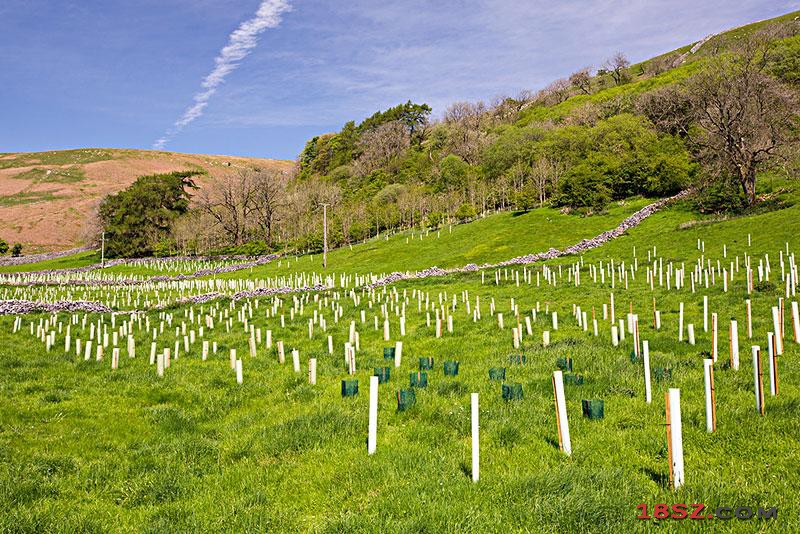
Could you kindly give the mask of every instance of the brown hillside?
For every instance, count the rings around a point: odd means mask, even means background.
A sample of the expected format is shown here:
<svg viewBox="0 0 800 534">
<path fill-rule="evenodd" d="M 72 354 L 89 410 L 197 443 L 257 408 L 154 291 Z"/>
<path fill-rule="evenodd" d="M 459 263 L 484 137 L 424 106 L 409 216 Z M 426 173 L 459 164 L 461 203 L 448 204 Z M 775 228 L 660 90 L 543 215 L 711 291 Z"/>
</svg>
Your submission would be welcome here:
<svg viewBox="0 0 800 534">
<path fill-rule="evenodd" d="M 33 153 L 16 153 L 0 154 L 0 237 L 10 243 L 19 242 L 24 245 L 26 253 L 67 249 L 84 243 L 87 225 L 104 195 L 121 191 L 142 175 L 198 168 L 206 169 L 208 176 L 200 176 L 196 181 L 201 188 L 209 178 L 233 172 L 236 166 L 246 164 L 287 171 L 293 166 L 291 161 L 255 158 L 185 154 L 157 151 L 110 149 L 82 149 Z"/>
</svg>

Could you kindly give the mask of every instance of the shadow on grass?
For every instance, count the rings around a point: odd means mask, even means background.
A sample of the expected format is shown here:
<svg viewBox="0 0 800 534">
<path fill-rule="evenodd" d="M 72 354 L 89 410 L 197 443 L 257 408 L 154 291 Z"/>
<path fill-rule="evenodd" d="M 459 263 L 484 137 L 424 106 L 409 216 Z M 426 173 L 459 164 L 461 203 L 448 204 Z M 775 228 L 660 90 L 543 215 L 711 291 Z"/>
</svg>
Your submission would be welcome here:
<svg viewBox="0 0 800 534">
<path fill-rule="evenodd" d="M 463 474 L 470 480 L 472 479 L 472 473 L 471 466 L 467 465 L 465 462 L 461 462 L 460 465 L 460 469 Z"/>
<path fill-rule="evenodd" d="M 546 437 L 545 440 L 550 446 L 556 449 L 560 449 L 558 441 L 550 437 Z"/>
<path fill-rule="evenodd" d="M 650 479 L 662 488 L 667 489 L 669 486 L 669 478 L 667 474 L 657 472 L 649 468 L 644 468 L 643 471 Z"/>
</svg>

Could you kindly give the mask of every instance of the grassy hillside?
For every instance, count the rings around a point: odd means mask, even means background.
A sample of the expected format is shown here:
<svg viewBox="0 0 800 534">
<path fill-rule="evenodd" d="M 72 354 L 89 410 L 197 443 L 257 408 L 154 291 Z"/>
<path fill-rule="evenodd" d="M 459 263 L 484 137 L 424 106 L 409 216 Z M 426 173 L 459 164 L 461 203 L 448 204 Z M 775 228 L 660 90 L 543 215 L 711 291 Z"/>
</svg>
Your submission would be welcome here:
<svg viewBox="0 0 800 534">
<path fill-rule="evenodd" d="M 587 217 L 577 213 L 564 213 L 552 208 L 537 209 L 527 212 L 505 212 L 488 216 L 470 223 L 450 225 L 430 232 L 408 231 L 372 239 L 367 242 L 331 250 L 328 255 L 328 273 L 384 273 L 422 270 L 435 265 L 442 268 L 461 267 L 470 263 L 481 264 L 501 261 L 529 253 L 545 251 L 551 247 L 562 248 L 615 227 L 622 220 L 651 201 L 637 198 L 613 204 L 603 213 Z M 322 254 L 310 254 L 302 256 L 290 256 L 250 270 L 253 277 L 268 277 L 290 273 L 320 273 L 322 269 Z M 98 253 L 81 253 L 68 257 L 16 266 L 0 266 L 0 272 L 23 272 L 86 266 L 100 262 Z M 111 274 L 156 275 L 164 273 L 149 266 L 123 264 L 106 268 L 104 272 Z M 242 274 L 235 272 L 220 276 L 224 278 L 236 278 Z M 188 265 L 190 272 L 194 265 Z"/>
<path fill-rule="evenodd" d="M 445 268 L 499 261 L 528 253 L 543 251 L 551 247 L 560 248 L 594 236 L 617 225 L 623 219 L 650 202 L 645 199 L 637 198 L 613 204 L 604 213 L 586 217 L 576 213 L 564 213 L 552 208 L 537 209 L 527 212 L 505 212 L 488 216 L 470 223 L 447 226 L 430 232 L 408 231 L 372 239 L 365 243 L 332 250 L 328 256 L 328 272 L 367 273 L 420 270 L 433 266 Z M 310 254 L 299 257 L 291 256 L 251 270 L 252 275 L 261 277 L 304 272 L 321 272 L 322 254 Z M 97 253 L 82 253 L 54 260 L 15 266 L 0 266 L 0 272 L 22 272 L 85 266 L 100 262 Z M 104 272 L 116 274 L 154 275 L 163 273 L 155 269 L 138 265 L 119 265 L 107 268 Z M 234 272 L 223 277 L 240 276 Z"/>
<path fill-rule="evenodd" d="M 544 251 L 551 247 L 562 247 L 593 236 L 613 227 L 626 217 L 648 203 L 644 199 L 635 199 L 612 207 L 605 214 L 585 217 L 575 214 L 563 214 L 552 208 L 539 209 L 524 213 L 503 213 L 492 215 L 471 223 L 449 226 L 428 233 L 406 232 L 371 240 L 367 243 L 337 249 L 328 254 L 328 270 L 333 273 L 384 273 L 422 270 L 435 265 L 442 268 L 461 267 L 470 263 L 480 264 L 500 261 L 532 252 Z M 253 276 L 272 276 L 289 272 L 321 272 L 322 254 L 314 254 L 272 263 L 253 270 Z"/>
<path fill-rule="evenodd" d="M 496 263 L 521 255 L 545 251 L 551 247 L 560 249 L 614 228 L 623 219 L 648 203 L 642 198 L 620 204 L 614 204 L 605 215 L 586 217 L 562 214 L 555 210 L 536 210 L 523 214 L 510 213 L 494 215 L 474 223 L 453 226 L 451 232 L 446 228 L 421 240 L 418 234 L 412 239 L 410 233 L 402 233 L 391 237 L 332 251 L 328 257 L 328 272 L 384 273 L 422 270 L 428 267 L 461 267 L 469 263 Z M 641 225 L 628 231 L 621 237 L 600 248 L 587 252 L 584 257 L 596 261 L 608 257 L 625 257 L 632 254 L 633 246 L 645 251 L 648 242 L 659 243 L 657 252 L 675 261 L 687 261 L 685 253 L 699 237 L 711 243 L 723 243 L 732 234 L 734 243 L 746 241 L 748 232 L 754 235 L 764 228 L 776 228 L 767 242 L 754 246 L 775 248 L 790 240 L 800 226 L 791 222 L 800 216 L 800 189 L 796 180 L 776 179 L 771 185 L 763 184 L 770 201 L 760 208 L 749 213 L 731 216 L 700 214 L 684 201 L 668 207 L 645 220 Z M 252 276 L 273 276 L 294 273 L 322 272 L 320 254 L 274 262 L 252 270 Z M 566 264 L 575 259 L 560 260 Z M 237 273 L 230 273 L 227 277 L 235 277 Z"/>
<path fill-rule="evenodd" d="M 630 99 L 654 89 L 683 81 L 714 62 L 717 55 L 729 51 L 746 37 L 769 26 L 778 26 L 789 23 L 794 23 L 800 15 L 800 11 L 795 11 L 775 18 L 753 23 L 721 32 L 712 36 L 693 53 L 689 50 L 699 41 L 633 65 L 628 68 L 628 73 L 632 78 L 630 82 L 616 87 L 605 79 L 606 87 L 599 89 L 591 95 L 575 95 L 556 105 L 544 106 L 532 106 L 522 112 L 517 122 L 517 126 L 525 126 L 541 121 L 551 120 L 560 121 L 582 106 L 590 103 L 599 105 L 617 99 L 621 100 Z M 683 61 L 664 72 L 654 75 L 650 72 L 652 63 L 666 59 L 677 61 L 681 56 Z"/>
<path fill-rule="evenodd" d="M 78 149 L 33 153 L 0 153 L 0 238 L 10 243 L 21 242 L 28 253 L 44 251 L 69 249 L 84 242 L 87 225 L 95 208 L 105 195 L 117 192 L 129 186 L 138 176 L 191 169 L 202 169 L 210 177 L 224 175 L 233 171 L 237 165 L 252 164 L 271 169 L 290 170 L 292 162 L 268 159 L 184 154 L 165 152 L 119 149 Z M 201 186 L 204 180 L 202 176 L 198 181 Z"/>
</svg>

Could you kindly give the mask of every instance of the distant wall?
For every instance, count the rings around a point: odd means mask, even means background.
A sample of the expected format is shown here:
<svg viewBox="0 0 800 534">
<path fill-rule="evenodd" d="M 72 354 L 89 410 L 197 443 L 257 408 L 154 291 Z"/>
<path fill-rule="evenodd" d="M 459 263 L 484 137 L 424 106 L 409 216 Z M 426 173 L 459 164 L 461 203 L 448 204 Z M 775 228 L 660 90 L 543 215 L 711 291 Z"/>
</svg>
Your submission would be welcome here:
<svg viewBox="0 0 800 534">
<path fill-rule="evenodd" d="M 20 265 L 39 262 L 72 255 L 95 249 L 91 246 L 84 246 L 59 252 L 43 253 L 39 254 L 25 255 L 17 257 L 4 257 L 0 258 L 0 266 L 7 266 Z"/>
</svg>

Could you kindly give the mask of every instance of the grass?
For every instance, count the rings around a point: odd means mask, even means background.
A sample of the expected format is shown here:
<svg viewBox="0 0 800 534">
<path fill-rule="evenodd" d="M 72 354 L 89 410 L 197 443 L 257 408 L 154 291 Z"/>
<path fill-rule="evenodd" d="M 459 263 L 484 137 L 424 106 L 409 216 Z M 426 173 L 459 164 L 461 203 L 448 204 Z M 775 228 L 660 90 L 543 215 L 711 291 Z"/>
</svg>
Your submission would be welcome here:
<svg viewBox="0 0 800 534">
<path fill-rule="evenodd" d="M 0 169 L 31 166 L 38 165 L 69 165 L 84 164 L 113 159 L 125 151 L 110 149 L 105 149 L 85 148 L 87 149 L 64 150 L 41 152 L 20 153 L 6 154 L 0 154 Z M 12 157 L 2 157 L 4 156 L 14 156 Z"/>
<path fill-rule="evenodd" d="M 552 247 L 560 248 L 594 236 L 614 226 L 651 201 L 639 198 L 619 204 L 613 202 L 604 214 L 583 217 L 575 214 L 563 214 L 552 208 L 542 208 L 523 213 L 498 213 L 468 224 L 448 226 L 420 237 L 420 232 L 403 232 L 390 237 L 370 240 L 367 244 L 341 248 L 328 253 L 328 270 L 334 273 L 374 273 L 421 270 L 435 265 L 442 268 L 461 267 L 470 263 L 480 264 L 508 259 L 532 252 L 544 251 Z M 252 276 L 269 276 L 291 272 L 321 271 L 322 255 L 316 254 L 271 263 L 252 270 Z M 230 277 L 242 276 L 231 272 Z"/>
<path fill-rule="evenodd" d="M 12 177 L 15 179 L 31 180 L 34 183 L 74 183 L 82 181 L 86 178 L 84 169 L 76 166 L 72 166 L 67 168 L 62 168 L 46 169 L 38 167 L 33 168 Z"/>
<path fill-rule="evenodd" d="M 744 336 L 744 281 L 740 272 L 727 294 L 718 285 L 701 293 L 649 288 L 645 280 L 647 251 L 653 248 L 667 261 L 692 263 L 701 256 L 696 238 L 705 240 L 705 259 L 722 260 L 722 244 L 727 244 L 728 261 L 747 252 L 757 259 L 769 252 L 774 274 L 779 273 L 778 250 L 797 250 L 798 206 L 678 230 L 681 223 L 703 218 L 679 205 L 653 216 L 621 238 L 583 256 L 584 265 L 609 259 L 632 261 L 635 245 L 639 269 L 627 290 L 619 283 L 614 290 L 619 318 L 632 305 L 651 348 L 652 367 L 671 367 L 672 380 L 653 383 L 653 403 L 644 403 L 641 364 L 630 361 L 630 334 L 619 348 L 611 348 L 608 322 L 601 321 L 599 339 L 578 328 L 571 316 L 573 303 L 599 314 L 612 288 L 591 281 L 584 266 L 580 288 L 569 283 L 565 268 L 557 286 L 513 283 L 513 269 L 502 269 L 499 286 L 491 269 L 482 285 L 480 272 L 394 285 L 401 300 L 408 297 L 402 366 L 379 391 L 378 453 L 366 456 L 368 375 L 384 362 L 382 332 L 373 328 L 373 317 L 391 294 L 378 291 L 372 307 L 366 294 L 358 306 L 339 289 L 342 318 L 334 323 L 330 305 L 317 308 L 312 295 L 291 321 L 292 296 L 281 297 L 287 328 L 265 314 L 273 299 L 218 305 L 233 318 L 230 333 L 220 320 L 204 337 L 219 343 L 219 353 L 202 362 L 199 341 L 159 379 L 147 361 L 152 332 L 134 327 L 138 357 L 129 360 L 123 351 L 120 370 L 110 370 L 110 349 L 102 363 L 63 353 L 63 331 L 49 354 L 28 332 L 29 325 L 49 316 L 26 316 L 21 333 L 11 334 L 12 317 L 0 317 L 0 516 L 0 531 L 153 531 L 248 530 L 338 532 L 466 531 L 609 532 L 650 530 L 654 521 L 636 520 L 638 503 L 704 503 L 712 510 L 720 505 L 779 507 L 777 521 L 713 521 L 714 530 L 724 531 L 799 530 L 800 480 L 796 476 L 800 398 L 800 349 L 787 338 L 785 355 L 780 358 L 780 395 L 767 398 L 766 417 L 758 417 L 753 407 L 750 343 L 765 345 L 770 311 L 781 292 L 767 289 L 753 294 L 754 340 Z M 374 272 L 495 260 L 573 242 L 608 228 L 638 206 L 614 207 L 605 219 L 556 216 L 568 229 L 548 231 L 556 214 L 499 215 L 422 240 L 420 252 L 399 236 L 331 253 L 331 268 L 341 272 Z M 663 393 L 670 387 L 681 388 L 687 484 L 677 492 L 668 488 Z M 705 431 L 701 352 L 710 349 L 710 335 L 702 331 L 702 294 L 720 318 L 720 358 L 716 370 L 718 429 L 713 435 Z M 565 388 L 574 455 L 567 457 L 558 450 L 550 377 L 558 357 L 571 357 L 587 383 Z M 455 333 L 435 338 L 423 312 L 418 314 L 414 290 L 428 294 L 433 305 L 456 296 Z M 253 306 L 253 324 L 286 342 L 288 363 L 279 365 L 275 351 L 261 345 L 255 359 L 247 355 L 247 338 L 235 312 Z M 342 351 L 351 319 L 357 322 L 361 345 L 357 360 L 360 395 L 342 400 L 338 389 L 345 374 Z M 533 335 L 523 341 L 528 365 L 511 365 L 511 297 L 524 315 L 540 304 Z M 427 389 L 417 392 L 417 404 L 407 412 L 396 412 L 396 390 L 406 387 L 421 355 L 436 358 Z M 469 395 L 474 390 L 481 398 L 481 481 L 470 482 Z M 524 400 L 508 403 L 501 400 L 499 383 L 488 381 L 488 367 L 506 366 L 508 381 L 523 384 Z M 726 368 L 728 317 L 739 318 L 742 366 L 738 372 Z M 696 347 L 676 341 L 678 303 L 683 302 L 699 337 Z M 241 278 L 305 270 L 316 258 L 230 275 Z M 188 320 L 189 307 L 169 308 L 175 319 L 158 338 L 158 349 L 175 344 L 175 327 Z M 601 422 L 581 418 L 580 399 L 604 399 L 606 416 Z M 560 325 L 547 349 L 539 346 L 543 330 L 551 329 L 544 307 L 558 311 Z M 228 362 L 228 349 L 236 348 L 244 363 L 244 385 L 237 385 Z M 307 326 L 315 308 L 326 316 L 329 331 L 308 338 Z M 461 298 L 466 290 L 472 303 L 480 295 L 483 319 L 473 323 Z M 665 529 L 706 530 L 710 521 L 665 521 Z M 304 374 L 309 356 L 318 357 L 318 385 L 310 387 Z M 443 377 L 442 363 L 452 358 L 461 362 L 459 377 Z M 651 327 L 652 296 L 662 312 L 662 330 Z M 502 332 L 488 309 L 491 299 L 507 319 Z M 290 348 L 299 349 L 303 372 L 292 372 Z M 579 260 L 575 257 L 547 263 L 553 270 Z M 73 325 L 73 334 L 87 339 L 88 326 Z M 328 356 L 325 338 L 333 335 L 336 352 Z M 149 311 L 151 328 L 162 320 L 161 312 Z M 394 343 L 398 318 L 389 307 Z M 480 235 L 486 235 L 487 250 L 478 249 Z M 110 317 L 89 316 L 110 326 Z"/>
<path fill-rule="evenodd" d="M 51 201 L 60 198 L 51 191 L 26 191 L 8 195 L 0 196 L 0 207 L 8 207 L 12 206 L 36 203 L 46 201 Z"/>
</svg>

